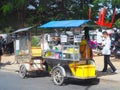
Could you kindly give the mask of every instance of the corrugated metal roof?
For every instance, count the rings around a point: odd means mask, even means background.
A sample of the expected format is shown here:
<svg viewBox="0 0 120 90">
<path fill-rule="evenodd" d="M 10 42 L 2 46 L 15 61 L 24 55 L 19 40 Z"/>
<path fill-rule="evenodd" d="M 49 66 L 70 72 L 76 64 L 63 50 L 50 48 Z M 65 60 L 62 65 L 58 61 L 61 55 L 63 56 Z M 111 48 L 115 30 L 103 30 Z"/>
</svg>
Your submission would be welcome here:
<svg viewBox="0 0 120 90">
<path fill-rule="evenodd" d="M 12 33 L 15 33 L 22 32 L 30 30 L 32 27 L 28 27 L 26 28 L 22 28 L 17 30 Z"/>
</svg>

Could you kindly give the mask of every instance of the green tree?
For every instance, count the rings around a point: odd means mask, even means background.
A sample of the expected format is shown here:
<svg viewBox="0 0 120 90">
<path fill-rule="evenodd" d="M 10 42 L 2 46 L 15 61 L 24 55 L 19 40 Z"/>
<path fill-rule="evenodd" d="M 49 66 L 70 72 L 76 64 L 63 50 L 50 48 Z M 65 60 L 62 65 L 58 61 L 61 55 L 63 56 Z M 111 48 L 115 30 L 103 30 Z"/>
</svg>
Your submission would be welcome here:
<svg viewBox="0 0 120 90">
<path fill-rule="evenodd" d="M 41 24 L 38 22 L 44 21 L 44 18 L 45 20 L 47 13 L 46 15 L 47 7 L 46 9 L 47 3 L 50 3 L 48 2 L 52 0 L 39 0 L 41 1 L 40 3 L 42 4 L 39 4 L 39 2 L 34 2 L 37 0 L 18 0 L 20 1 L 16 0 L 4 0 L 4 2 L 3 0 L 1 4 L 0 2 L 0 13 L 1 11 L 0 18 L 1 18 L 0 23 L 0 29 L 3 30 L 8 27 L 8 28 L 10 27 L 16 29 L 21 28 L 32 25 L 37 24 Z M 29 5 L 33 5 L 35 8 L 35 10 L 29 9 L 28 8 Z"/>
<path fill-rule="evenodd" d="M 13 15 L 13 18 L 15 18 L 13 20 L 15 19 L 17 22 L 19 26 L 19 28 L 24 27 L 24 13 L 26 9 L 25 8 L 27 6 L 27 1 L 26 0 L 19 0 L 19 1 L 18 0 L 5 0 L 5 2 L 3 3 L 3 5 L 1 6 L 1 10 L 3 12 L 4 17 L 8 17 L 8 15 L 11 15 L 12 18 L 12 15 Z M 13 14 L 11 15 L 11 14 Z M 10 18 L 10 17 L 9 18 Z"/>
<path fill-rule="evenodd" d="M 120 17 L 118 20 L 116 20 L 115 24 L 114 22 L 114 27 L 116 27 L 120 29 Z"/>
<path fill-rule="evenodd" d="M 18 0 L 3 0 L 5 1 L 1 1 L 0 6 L 0 29 L 8 32 L 16 29 L 28 26 L 30 26 L 42 24 L 51 20 L 55 20 L 72 19 L 88 19 L 88 14 L 89 4 L 93 4 L 95 6 L 93 7 L 92 8 L 92 20 L 94 21 L 96 20 L 96 16 L 98 16 L 99 8 L 109 5 L 107 4 L 109 0 Z M 111 4 L 113 5 L 113 9 L 120 6 L 120 0 L 110 0 L 112 1 Z M 31 5 L 36 9 L 28 9 L 29 4 L 30 5 Z M 109 21 L 110 21 L 111 18 L 106 16 L 106 20 Z M 103 6 L 99 6 L 98 3 L 103 3 Z M 108 9 L 107 11 L 109 11 Z M 36 2 L 37 1 L 39 2 Z M 89 1 L 91 2 L 88 2 Z"/>
</svg>

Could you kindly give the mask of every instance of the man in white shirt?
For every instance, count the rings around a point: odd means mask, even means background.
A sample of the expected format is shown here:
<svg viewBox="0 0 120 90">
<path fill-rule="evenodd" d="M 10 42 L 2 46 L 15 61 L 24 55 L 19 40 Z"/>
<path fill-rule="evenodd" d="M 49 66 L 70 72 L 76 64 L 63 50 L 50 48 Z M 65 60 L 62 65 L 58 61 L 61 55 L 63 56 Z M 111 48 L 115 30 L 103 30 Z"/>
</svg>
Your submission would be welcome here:
<svg viewBox="0 0 120 90">
<path fill-rule="evenodd" d="M 107 32 L 105 30 L 103 33 L 104 40 L 102 44 L 103 48 L 102 53 L 104 56 L 104 67 L 102 71 L 102 72 L 106 72 L 107 70 L 107 68 L 108 64 L 111 68 L 113 73 L 117 70 L 116 69 L 112 63 L 111 64 L 110 58 L 111 50 L 110 52 L 111 45 L 111 41 L 109 36 Z"/>
</svg>

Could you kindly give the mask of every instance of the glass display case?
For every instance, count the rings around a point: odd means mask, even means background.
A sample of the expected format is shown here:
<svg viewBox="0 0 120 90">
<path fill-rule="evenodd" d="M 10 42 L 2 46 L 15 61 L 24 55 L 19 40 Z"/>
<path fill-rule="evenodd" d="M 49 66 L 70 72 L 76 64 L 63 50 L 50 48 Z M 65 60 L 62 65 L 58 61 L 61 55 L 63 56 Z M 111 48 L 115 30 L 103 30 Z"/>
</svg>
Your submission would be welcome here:
<svg viewBox="0 0 120 90">
<path fill-rule="evenodd" d="M 62 59 L 65 60 L 71 60 L 76 61 L 80 60 L 79 46 L 75 45 L 63 45 L 62 48 Z"/>
<path fill-rule="evenodd" d="M 30 58 L 30 52 L 29 48 L 28 35 L 20 35 L 22 36 L 17 36 L 15 42 L 15 58 L 17 63 L 25 62 L 29 62 Z"/>
<path fill-rule="evenodd" d="M 74 43 L 74 38 L 73 40 L 74 36 L 72 38 L 64 35 L 60 35 L 63 37 L 57 37 L 60 38 L 60 44 L 56 45 L 56 44 L 54 40 L 52 36 L 52 41 L 49 41 L 48 44 L 50 48 L 48 50 L 44 50 L 43 57 L 44 55 L 44 58 L 54 59 L 61 60 L 66 60 L 75 61 L 79 61 L 80 60 L 80 56 L 81 56 L 79 51 L 80 49 L 80 48 L 78 43 Z M 69 41 L 70 40 L 72 41 Z"/>
<path fill-rule="evenodd" d="M 17 39 L 16 38 L 15 47 L 16 52 L 15 50 L 16 55 L 18 55 L 29 54 L 29 49 L 28 45 L 29 47 L 28 42 L 28 37 L 26 36 L 22 37 L 21 37 Z"/>
<path fill-rule="evenodd" d="M 30 62 L 31 58 L 36 57 L 40 57 L 42 52 L 39 44 L 39 36 L 31 36 L 31 37 L 27 34 L 21 34 L 23 35 L 19 35 L 19 37 L 16 37 L 15 44 L 15 58 L 17 63 L 27 62 L 25 63 Z"/>
<path fill-rule="evenodd" d="M 61 45 L 61 50 L 57 50 L 57 47 L 55 51 L 54 49 L 52 50 L 46 50 L 44 54 L 44 58 L 58 59 L 63 60 L 68 60 L 75 61 L 79 61 L 80 59 L 79 46 L 71 45 L 63 45 L 62 47 Z"/>
</svg>

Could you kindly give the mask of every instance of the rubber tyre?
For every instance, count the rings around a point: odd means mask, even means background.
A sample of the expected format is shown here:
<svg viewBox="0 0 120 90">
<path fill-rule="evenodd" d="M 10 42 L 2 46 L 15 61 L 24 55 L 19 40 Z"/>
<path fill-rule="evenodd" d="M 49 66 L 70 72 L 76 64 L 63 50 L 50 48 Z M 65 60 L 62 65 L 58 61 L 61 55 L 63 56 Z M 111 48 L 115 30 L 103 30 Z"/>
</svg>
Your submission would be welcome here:
<svg viewBox="0 0 120 90">
<path fill-rule="evenodd" d="M 55 68 L 57 69 L 54 69 L 52 74 L 53 82 L 54 84 L 59 86 L 63 85 L 65 79 L 61 69 L 59 68 Z"/>
<path fill-rule="evenodd" d="M 19 74 L 22 79 L 24 79 L 26 77 L 27 73 L 26 67 L 23 65 L 21 65 L 19 69 Z"/>
</svg>

